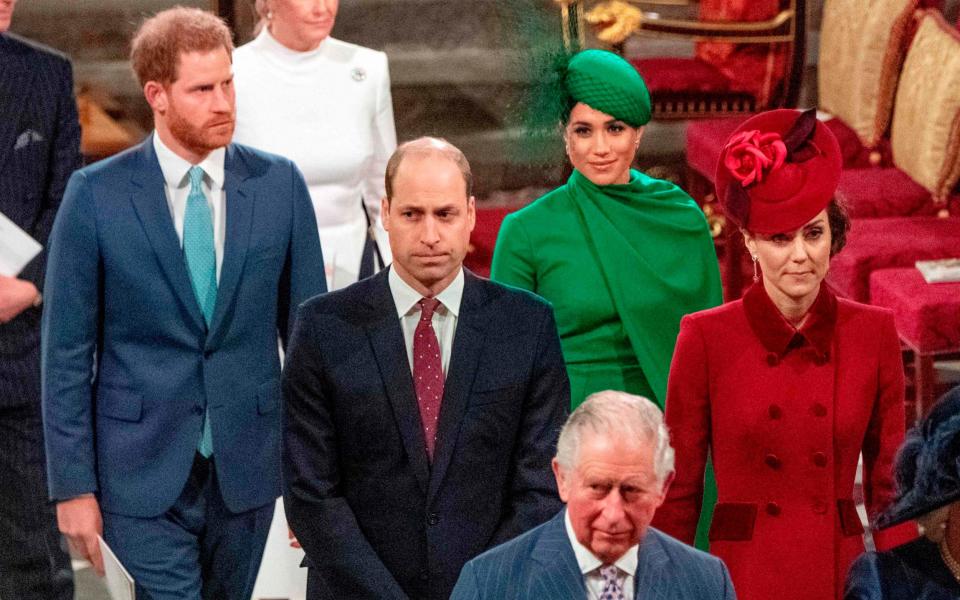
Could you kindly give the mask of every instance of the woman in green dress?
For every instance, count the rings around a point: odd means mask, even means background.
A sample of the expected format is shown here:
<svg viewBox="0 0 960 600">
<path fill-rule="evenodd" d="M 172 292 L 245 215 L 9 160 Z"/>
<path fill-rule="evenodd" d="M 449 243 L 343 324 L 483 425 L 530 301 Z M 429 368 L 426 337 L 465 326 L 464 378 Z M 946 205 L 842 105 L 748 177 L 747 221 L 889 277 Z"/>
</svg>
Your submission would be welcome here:
<svg viewBox="0 0 960 600">
<path fill-rule="evenodd" d="M 505 218 L 494 251 L 491 278 L 536 293 L 553 303 L 571 385 L 573 409 L 593 392 L 612 389 L 646 396 L 663 408 L 669 367 L 682 316 L 722 303 L 718 264 L 705 216 L 693 200 L 680 187 L 630 169 L 646 125 L 650 118 L 650 99 L 644 82 L 634 68 L 618 55 L 600 50 L 585 50 L 573 56 L 561 72 L 561 114 L 555 116 L 563 123 L 566 152 L 574 169 L 567 183 Z"/>
</svg>

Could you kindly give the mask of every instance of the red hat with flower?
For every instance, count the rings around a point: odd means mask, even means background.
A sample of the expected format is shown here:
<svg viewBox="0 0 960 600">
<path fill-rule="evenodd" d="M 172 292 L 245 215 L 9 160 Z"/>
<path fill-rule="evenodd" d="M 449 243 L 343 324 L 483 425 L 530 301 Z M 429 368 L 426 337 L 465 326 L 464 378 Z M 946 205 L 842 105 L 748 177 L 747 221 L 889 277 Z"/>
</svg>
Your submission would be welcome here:
<svg viewBox="0 0 960 600">
<path fill-rule="evenodd" d="M 828 128 L 817 120 L 815 110 L 803 112 L 787 109 L 779 109 L 758 114 L 741 124 L 728 140 L 721 151 L 715 179 L 718 199 L 726 214 L 736 225 L 754 233 L 770 234 L 795 230 L 813 218 L 829 204 L 838 184 L 842 167 L 842 159 L 838 142 Z"/>
</svg>

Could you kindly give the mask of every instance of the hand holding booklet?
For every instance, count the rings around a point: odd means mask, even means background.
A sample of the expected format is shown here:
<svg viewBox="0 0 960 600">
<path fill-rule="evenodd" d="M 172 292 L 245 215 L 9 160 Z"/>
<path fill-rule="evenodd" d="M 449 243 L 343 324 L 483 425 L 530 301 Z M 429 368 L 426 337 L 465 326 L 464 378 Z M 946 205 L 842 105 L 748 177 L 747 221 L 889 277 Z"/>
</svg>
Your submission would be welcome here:
<svg viewBox="0 0 960 600">
<path fill-rule="evenodd" d="M 23 269 L 43 249 L 41 245 L 2 213 L 0 213 L 0 275 L 11 277 L 17 276 Z"/>
<path fill-rule="evenodd" d="M 104 577 L 111 600 L 135 600 L 135 584 L 133 579 L 107 544 L 102 537 L 98 536 L 98 540 L 103 561 L 104 567 Z"/>
</svg>

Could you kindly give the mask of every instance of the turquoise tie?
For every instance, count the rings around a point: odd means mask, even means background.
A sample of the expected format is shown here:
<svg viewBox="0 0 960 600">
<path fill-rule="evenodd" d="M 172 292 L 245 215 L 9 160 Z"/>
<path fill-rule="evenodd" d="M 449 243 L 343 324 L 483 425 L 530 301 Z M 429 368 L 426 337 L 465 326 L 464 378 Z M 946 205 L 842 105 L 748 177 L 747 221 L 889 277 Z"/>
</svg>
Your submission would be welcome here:
<svg viewBox="0 0 960 600">
<path fill-rule="evenodd" d="M 212 320 L 217 294 L 216 261 L 212 217 L 202 185 L 204 172 L 200 167 L 194 166 L 189 170 L 190 188 L 184 217 L 183 232 L 183 249 L 194 292 L 208 328 Z M 205 458 L 213 454 L 213 445 L 209 414 L 206 410 L 198 450 Z"/>
</svg>

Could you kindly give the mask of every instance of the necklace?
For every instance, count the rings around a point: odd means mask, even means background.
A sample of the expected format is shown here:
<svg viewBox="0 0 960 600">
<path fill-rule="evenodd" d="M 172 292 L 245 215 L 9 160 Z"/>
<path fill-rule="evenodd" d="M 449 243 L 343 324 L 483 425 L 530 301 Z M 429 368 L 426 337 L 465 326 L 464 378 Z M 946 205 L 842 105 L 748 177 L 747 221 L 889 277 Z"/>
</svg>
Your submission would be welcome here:
<svg viewBox="0 0 960 600">
<path fill-rule="evenodd" d="M 942 558 L 947 567 L 956 580 L 960 583 L 960 564 L 951 554 L 947 546 L 946 538 L 939 543 L 939 550 Z"/>
</svg>

